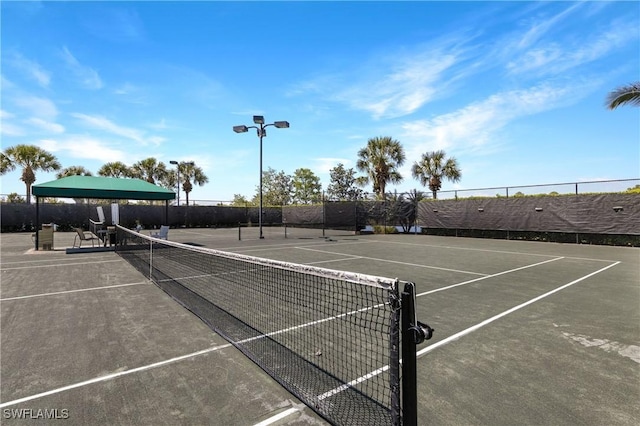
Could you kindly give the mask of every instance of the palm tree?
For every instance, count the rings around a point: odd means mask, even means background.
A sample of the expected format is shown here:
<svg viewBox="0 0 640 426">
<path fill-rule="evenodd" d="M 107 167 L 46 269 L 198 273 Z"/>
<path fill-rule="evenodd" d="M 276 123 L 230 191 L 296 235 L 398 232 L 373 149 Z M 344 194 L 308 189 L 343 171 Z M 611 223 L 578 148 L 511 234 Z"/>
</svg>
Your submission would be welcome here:
<svg viewBox="0 0 640 426">
<path fill-rule="evenodd" d="M 56 176 L 58 179 L 70 176 L 77 176 L 75 175 L 84 176 L 92 176 L 91 172 L 82 166 L 72 166 L 65 168 L 56 174 Z"/>
<path fill-rule="evenodd" d="M 131 176 L 131 172 L 129 168 L 123 162 L 118 161 L 114 162 L 105 163 L 98 171 L 98 175 L 106 177 L 114 177 L 118 178 L 129 177 Z"/>
<path fill-rule="evenodd" d="M 405 153 L 399 141 L 395 140 L 387 136 L 385 137 L 377 137 L 369 139 L 366 147 L 361 149 L 358 153 L 359 158 L 356 164 L 357 169 L 368 174 L 358 179 L 359 184 L 367 184 L 370 180 L 373 185 L 373 192 L 380 198 L 384 198 L 386 185 L 388 182 L 395 183 L 401 182 L 403 178 L 398 170 L 405 160 Z"/>
<path fill-rule="evenodd" d="M 414 162 L 412 169 L 412 173 L 414 178 L 418 179 L 423 186 L 428 186 L 431 190 L 435 200 L 437 197 L 437 193 L 441 188 L 443 177 L 453 182 L 458 182 L 461 177 L 461 172 L 455 158 L 445 159 L 445 151 L 439 150 L 423 154 L 420 162 Z"/>
<path fill-rule="evenodd" d="M 86 169 L 82 166 L 70 166 L 70 167 L 63 169 L 55 175 L 59 179 L 71 176 L 92 176 L 92 173 Z M 76 204 L 90 203 L 89 199 L 85 198 L 73 198 Z"/>
<path fill-rule="evenodd" d="M 203 170 L 192 162 L 180 162 L 178 165 L 182 185 L 182 189 L 184 190 L 186 198 L 186 205 L 189 206 L 189 194 L 193 188 L 192 182 L 200 186 L 203 185 L 209 181 L 208 177 L 204 174 Z"/>
<path fill-rule="evenodd" d="M 141 179 L 153 184 L 157 182 L 164 182 L 169 174 L 165 165 L 163 162 L 158 162 L 155 158 L 151 157 L 146 159 L 145 159 L 138 162 L 133 165 L 130 170 L 132 177 Z"/>
<path fill-rule="evenodd" d="M 625 86 L 622 86 L 609 93 L 606 100 L 607 107 L 612 110 L 622 105 L 629 104 L 633 106 L 640 106 L 640 82 L 634 82 L 636 83 L 629 84 Z"/>
<path fill-rule="evenodd" d="M 24 182 L 26 186 L 26 200 L 30 205 L 31 199 L 31 186 L 36 180 L 35 171 L 40 170 L 47 172 L 58 170 L 62 167 L 54 155 L 36 146 L 20 144 L 6 149 L 2 155 L 0 162 L 0 174 L 3 175 L 19 166 L 23 168 L 20 180 Z"/>
</svg>

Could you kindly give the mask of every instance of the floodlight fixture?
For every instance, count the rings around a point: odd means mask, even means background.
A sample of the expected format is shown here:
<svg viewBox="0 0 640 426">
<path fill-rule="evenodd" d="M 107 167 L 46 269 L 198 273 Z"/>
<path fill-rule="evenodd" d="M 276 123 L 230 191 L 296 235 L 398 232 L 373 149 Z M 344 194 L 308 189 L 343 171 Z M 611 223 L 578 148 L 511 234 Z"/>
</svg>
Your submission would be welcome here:
<svg viewBox="0 0 640 426">
<path fill-rule="evenodd" d="M 170 160 L 170 164 L 174 165 L 178 165 L 178 162 L 174 160 Z"/>
<path fill-rule="evenodd" d="M 614 205 L 613 210 L 617 213 L 624 210 L 625 209 L 621 206 L 615 206 Z"/>
<path fill-rule="evenodd" d="M 262 166 L 263 158 L 263 138 L 267 136 L 266 127 L 271 126 L 278 128 L 289 128 L 289 121 L 277 121 L 269 124 L 265 124 L 264 116 L 258 115 L 253 115 L 253 122 L 258 126 L 251 126 L 241 125 L 232 127 L 235 133 L 243 133 L 248 131 L 248 128 L 255 128 L 257 131 L 257 135 L 259 139 L 260 147 L 260 163 L 259 186 L 259 237 L 260 239 L 264 238 L 262 226 L 264 210 L 263 209 L 263 178 L 262 174 L 263 164 Z"/>
<path fill-rule="evenodd" d="M 275 121 L 274 124 L 275 127 L 278 128 L 289 128 L 289 122 L 287 121 Z"/>
</svg>

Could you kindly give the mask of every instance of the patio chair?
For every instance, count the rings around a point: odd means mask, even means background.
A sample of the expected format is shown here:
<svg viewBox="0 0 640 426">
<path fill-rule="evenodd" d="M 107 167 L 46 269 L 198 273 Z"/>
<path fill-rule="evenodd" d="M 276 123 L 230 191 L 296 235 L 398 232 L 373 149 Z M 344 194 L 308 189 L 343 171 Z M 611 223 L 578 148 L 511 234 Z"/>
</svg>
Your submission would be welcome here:
<svg viewBox="0 0 640 426">
<path fill-rule="evenodd" d="M 89 219 L 91 232 L 92 232 L 97 235 L 99 230 L 102 230 L 104 226 L 105 221 L 105 217 L 104 212 L 102 206 L 97 206 L 98 221 L 95 221 L 91 219 Z"/>
<path fill-rule="evenodd" d="M 79 243 L 78 247 L 80 248 L 82 244 L 83 241 L 91 241 L 92 245 L 92 247 L 95 247 L 94 242 L 95 241 L 101 241 L 101 240 L 90 232 L 88 231 L 84 231 L 80 228 L 74 228 L 77 234 L 74 239 L 73 247 L 75 248 L 76 247 L 76 243 L 79 239 Z"/>
<path fill-rule="evenodd" d="M 163 225 L 162 225 L 159 231 L 150 233 L 150 236 L 154 238 L 164 239 L 167 240 L 168 238 L 169 226 Z"/>
</svg>

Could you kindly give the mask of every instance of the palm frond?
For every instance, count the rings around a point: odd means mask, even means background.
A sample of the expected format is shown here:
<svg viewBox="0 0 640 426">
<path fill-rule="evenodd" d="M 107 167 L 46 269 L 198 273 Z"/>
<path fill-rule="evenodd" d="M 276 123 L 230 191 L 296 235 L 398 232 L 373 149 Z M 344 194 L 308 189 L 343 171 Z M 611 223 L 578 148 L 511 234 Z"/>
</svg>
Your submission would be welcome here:
<svg viewBox="0 0 640 426">
<path fill-rule="evenodd" d="M 636 82 L 631 84 L 620 87 L 611 92 L 607 97 L 606 102 L 608 108 L 612 110 L 622 105 L 628 104 L 634 106 L 640 106 L 640 82 Z"/>
</svg>

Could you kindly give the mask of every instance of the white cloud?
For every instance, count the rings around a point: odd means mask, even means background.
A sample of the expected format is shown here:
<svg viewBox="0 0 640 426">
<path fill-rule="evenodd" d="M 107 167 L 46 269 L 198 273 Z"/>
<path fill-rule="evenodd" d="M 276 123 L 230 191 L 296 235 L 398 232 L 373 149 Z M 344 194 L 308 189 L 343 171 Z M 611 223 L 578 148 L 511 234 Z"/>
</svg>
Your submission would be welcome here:
<svg viewBox="0 0 640 426">
<path fill-rule="evenodd" d="M 20 127 L 11 123 L 6 123 L 3 121 L 0 127 L 0 134 L 1 134 L 5 136 L 24 136 L 25 134 L 25 130 Z"/>
<path fill-rule="evenodd" d="M 347 73 L 340 72 L 321 75 L 309 80 L 294 84 L 288 91 L 288 96 L 296 96 L 315 91 L 330 101 L 346 104 L 355 109 L 369 112 L 374 119 L 399 117 L 411 114 L 433 99 L 464 69 L 454 70 L 464 59 L 464 50 L 458 40 L 440 40 L 438 45 L 421 46 L 411 50 L 398 52 L 385 56 L 378 55 L 357 69 Z"/>
<path fill-rule="evenodd" d="M 137 142 L 144 146 L 151 145 L 158 146 L 165 142 L 166 138 L 154 135 L 147 135 L 146 131 L 119 125 L 108 119 L 102 116 L 96 115 L 90 115 L 79 113 L 71 113 L 70 115 L 78 119 L 87 125 L 95 129 L 99 130 Z"/>
<path fill-rule="evenodd" d="M 313 160 L 315 164 L 313 170 L 318 173 L 324 173 L 329 174 L 330 170 L 337 166 L 341 162 L 346 169 L 351 168 L 352 160 L 343 158 L 317 158 Z"/>
<path fill-rule="evenodd" d="M 30 112 L 31 115 L 43 118 L 52 118 L 58 115 L 58 111 L 54 103 L 50 99 L 33 96 L 21 96 L 15 98 L 14 101 L 15 105 L 20 107 Z"/>
<path fill-rule="evenodd" d="M 14 67 L 21 71 L 34 80 L 42 87 L 47 87 L 50 82 L 50 77 L 49 73 L 44 70 L 37 62 L 32 61 L 25 58 L 19 53 L 14 53 L 10 58 L 9 63 Z"/>
<path fill-rule="evenodd" d="M 0 119 L 9 119 L 15 117 L 15 115 L 9 112 L 4 110 L 0 110 Z"/>
<path fill-rule="evenodd" d="M 39 128 L 50 133 L 63 133 L 65 130 L 64 126 L 54 122 L 49 121 L 34 117 L 33 117 L 25 121 L 29 124 Z"/>
<path fill-rule="evenodd" d="M 161 120 L 154 123 L 149 124 L 148 127 L 149 127 L 156 130 L 166 130 L 168 127 L 164 118 L 161 119 Z"/>
<path fill-rule="evenodd" d="M 557 42 L 542 43 L 505 64 L 508 72 L 512 74 L 522 74 L 536 71 L 541 75 L 556 75 L 585 64 L 599 59 L 618 49 L 625 44 L 638 38 L 637 25 L 628 23 L 614 22 L 609 30 L 602 32 L 593 32 L 584 38 L 570 42 L 566 41 L 561 45 Z"/>
<path fill-rule="evenodd" d="M 112 148 L 109 143 L 90 137 L 79 135 L 72 135 L 61 140 L 54 140 L 50 139 L 40 140 L 38 144 L 41 148 L 53 153 L 62 153 L 66 156 L 79 159 L 92 160 L 98 160 L 103 163 L 119 161 L 125 162 L 130 160 L 129 155 L 124 151 Z"/>
<path fill-rule="evenodd" d="M 103 83 L 97 71 L 89 67 L 82 65 L 71 53 L 65 45 L 62 50 L 62 55 L 67 65 L 74 75 L 78 78 L 81 85 L 88 89 L 96 90 L 103 87 Z"/>
<path fill-rule="evenodd" d="M 577 2 L 561 12 L 547 19 L 541 19 L 531 25 L 527 32 L 520 38 L 516 46 L 521 49 L 526 49 L 535 43 L 549 32 L 556 26 L 568 17 L 579 8 L 583 6 L 583 3 Z"/>
<path fill-rule="evenodd" d="M 495 146 L 500 131 L 509 123 L 521 117 L 535 114 L 546 110 L 550 110 L 577 101 L 589 91 L 589 85 L 558 87 L 543 84 L 524 90 L 516 90 L 499 93 L 450 113 L 441 115 L 429 120 L 421 120 L 404 123 L 402 127 L 404 131 L 402 141 L 408 141 L 407 158 L 418 158 L 422 153 L 441 149 L 449 151 L 485 151 Z"/>
<path fill-rule="evenodd" d="M 0 134 L 7 136 L 23 136 L 25 133 L 21 127 L 10 122 L 9 121 L 15 117 L 15 115 L 4 110 L 0 110 Z"/>
<path fill-rule="evenodd" d="M 411 114 L 434 98 L 438 84 L 443 78 L 443 73 L 456 64 L 457 60 L 455 54 L 432 51 L 400 60 L 400 64 L 387 75 L 375 75 L 367 78 L 361 83 L 338 93 L 334 98 L 350 105 L 354 108 L 370 112 L 375 119 L 386 117 L 392 118 Z"/>
</svg>

